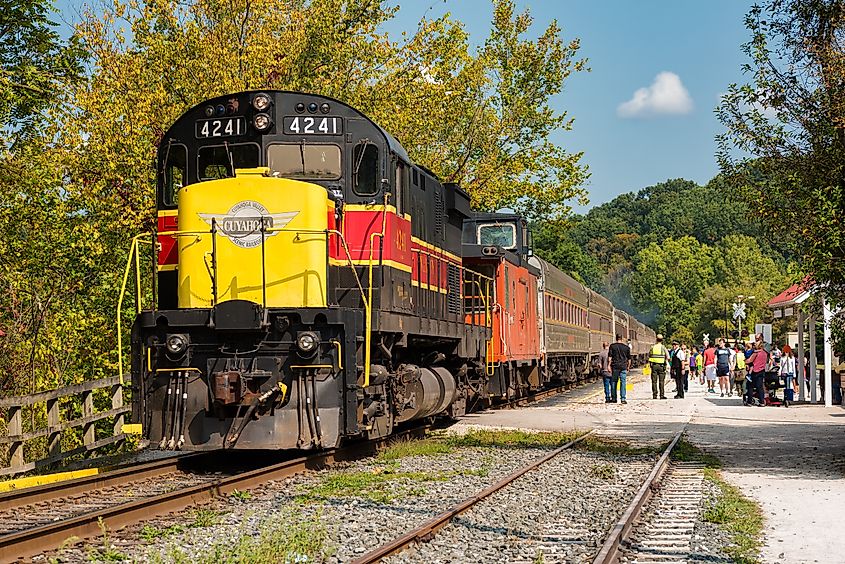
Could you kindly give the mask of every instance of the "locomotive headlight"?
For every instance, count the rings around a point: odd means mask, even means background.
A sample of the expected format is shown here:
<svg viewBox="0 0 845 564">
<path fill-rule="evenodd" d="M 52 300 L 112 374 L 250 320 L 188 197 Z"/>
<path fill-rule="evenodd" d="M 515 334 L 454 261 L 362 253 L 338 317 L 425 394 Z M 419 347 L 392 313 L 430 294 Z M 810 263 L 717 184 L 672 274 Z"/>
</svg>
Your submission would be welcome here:
<svg viewBox="0 0 845 564">
<path fill-rule="evenodd" d="M 271 98 L 266 94 L 262 93 L 255 96 L 252 101 L 252 104 L 255 109 L 260 112 L 263 112 L 269 108 L 271 104 Z"/>
<path fill-rule="evenodd" d="M 253 120 L 253 125 L 257 130 L 262 131 L 266 130 L 270 127 L 271 123 L 271 119 L 269 115 L 265 113 L 261 113 L 256 115 Z"/>
<path fill-rule="evenodd" d="M 300 352 L 309 356 L 316 353 L 319 342 L 319 337 L 313 332 L 307 331 L 305 332 L 300 332 L 297 337 L 296 341 L 296 345 Z"/>
<path fill-rule="evenodd" d="M 165 346 L 168 354 L 172 356 L 179 356 L 185 353 L 188 346 L 188 337 L 183 334 L 171 334 L 166 337 Z"/>
</svg>

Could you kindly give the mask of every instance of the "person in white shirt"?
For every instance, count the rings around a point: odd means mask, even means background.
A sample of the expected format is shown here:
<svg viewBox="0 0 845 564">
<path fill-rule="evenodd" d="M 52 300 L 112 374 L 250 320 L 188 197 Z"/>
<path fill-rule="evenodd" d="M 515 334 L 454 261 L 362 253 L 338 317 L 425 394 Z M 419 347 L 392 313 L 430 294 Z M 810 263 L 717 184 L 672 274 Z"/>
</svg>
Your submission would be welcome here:
<svg viewBox="0 0 845 564">
<path fill-rule="evenodd" d="M 796 373 L 796 359 L 791 348 L 785 347 L 786 350 L 780 361 L 780 374 L 784 381 L 784 386 L 785 398 L 791 402 L 793 398 L 793 384 Z"/>
</svg>

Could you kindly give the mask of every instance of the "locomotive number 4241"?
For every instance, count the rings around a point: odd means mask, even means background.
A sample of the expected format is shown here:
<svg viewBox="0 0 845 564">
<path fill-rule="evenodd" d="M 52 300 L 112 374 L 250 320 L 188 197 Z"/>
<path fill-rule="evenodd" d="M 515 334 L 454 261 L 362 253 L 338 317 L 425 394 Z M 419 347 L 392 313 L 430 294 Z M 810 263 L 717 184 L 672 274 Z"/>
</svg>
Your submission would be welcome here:
<svg viewBox="0 0 845 564">
<path fill-rule="evenodd" d="M 343 135 L 343 121 L 341 117 L 333 116 L 287 116 L 283 118 L 283 130 L 284 134 L 302 135 L 302 134 L 317 135 Z"/>
<path fill-rule="evenodd" d="M 230 117 L 217 119 L 199 120 L 196 123 L 196 138 L 209 138 L 239 136 L 246 134 L 246 125 L 244 117 Z"/>
</svg>

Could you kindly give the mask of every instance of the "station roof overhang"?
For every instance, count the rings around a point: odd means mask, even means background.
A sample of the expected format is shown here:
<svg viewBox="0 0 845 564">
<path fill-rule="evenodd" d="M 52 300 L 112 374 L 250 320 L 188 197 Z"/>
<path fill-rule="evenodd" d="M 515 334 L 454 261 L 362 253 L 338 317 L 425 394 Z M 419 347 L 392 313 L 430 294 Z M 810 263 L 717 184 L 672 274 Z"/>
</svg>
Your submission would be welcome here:
<svg viewBox="0 0 845 564">
<path fill-rule="evenodd" d="M 785 310 L 801 304 L 811 296 L 814 284 L 808 276 L 802 280 L 792 285 L 771 299 L 766 305 L 773 310 Z M 784 312 L 784 315 L 791 315 L 791 313 Z"/>
</svg>

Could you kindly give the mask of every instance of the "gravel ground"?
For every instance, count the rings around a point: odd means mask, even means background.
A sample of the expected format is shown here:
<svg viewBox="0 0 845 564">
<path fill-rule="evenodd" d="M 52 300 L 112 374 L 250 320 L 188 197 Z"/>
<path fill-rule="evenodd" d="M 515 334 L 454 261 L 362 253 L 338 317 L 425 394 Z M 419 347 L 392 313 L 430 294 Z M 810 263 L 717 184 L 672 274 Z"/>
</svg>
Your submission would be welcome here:
<svg viewBox="0 0 845 564">
<path fill-rule="evenodd" d="M 602 454 L 575 451 L 564 453 L 509 485 L 459 517 L 432 540 L 386 560 L 393 563 L 406 562 L 436 563 L 457 562 L 494 563 L 507 562 L 533 562 L 542 555 L 543 562 L 587 562 L 598 550 L 608 530 L 617 519 L 654 463 L 653 456 L 610 456 Z"/>
<path fill-rule="evenodd" d="M 283 512 L 299 512 L 306 518 L 317 516 L 327 529 L 328 562 L 345 562 L 433 516 L 548 451 L 540 448 L 520 449 L 496 448 L 460 448 L 450 454 L 406 457 L 392 463 L 371 458 L 337 466 L 332 470 L 304 473 L 282 481 L 272 482 L 249 492 L 248 499 L 231 496 L 202 506 L 198 517 L 190 512 L 151 520 L 146 525 L 159 530 L 182 526 L 184 530 L 157 539 L 142 539 L 139 526 L 111 534 L 109 540 L 127 560 L 141 562 L 172 561 L 182 557 L 187 562 L 209 560 L 209 551 L 217 544 L 258 530 L 262 523 Z M 369 498 L 351 495 L 321 497 L 315 494 L 307 501 L 298 500 L 297 496 L 307 493 L 338 472 L 346 473 L 424 473 L 419 476 L 403 477 L 387 482 L 387 492 L 377 492 Z M 65 548 L 59 555 L 63 562 L 90 561 L 91 544 Z M 218 517 L 206 526 L 195 526 L 209 520 L 211 512 Z M 420 476 L 438 480 L 423 480 Z"/>
<path fill-rule="evenodd" d="M 702 516 L 707 509 L 713 506 L 720 493 L 720 488 L 714 483 L 705 479 L 703 483 L 704 494 L 699 515 L 695 525 L 693 535 L 691 539 L 691 562 L 732 562 L 731 558 L 722 552 L 722 548 L 730 544 L 730 535 L 717 525 L 703 520 Z"/>
<path fill-rule="evenodd" d="M 262 526 L 278 516 L 296 514 L 304 521 L 325 527 L 325 563 L 346 562 L 394 538 L 479 491 L 518 468 L 549 451 L 541 448 L 493 448 L 458 448 L 448 455 L 410 456 L 389 463 L 370 458 L 330 470 L 302 474 L 283 481 L 272 482 L 243 496 L 231 496 L 202 506 L 199 510 L 147 521 L 147 534 L 141 535 L 142 526 L 111 533 L 104 539 L 45 555 L 39 560 L 57 557 L 62 563 L 104 560 L 105 546 L 112 546 L 108 559 L 114 560 L 116 554 L 132 562 L 213 562 L 215 548 L 232 544 L 245 535 L 255 535 Z M 567 451 L 535 471 L 529 473 L 463 516 L 459 526 L 449 526 L 417 552 L 407 552 L 392 562 L 416 561 L 421 562 L 471 561 L 477 562 L 532 561 L 538 550 L 544 552 L 547 562 L 568 561 L 596 551 L 606 533 L 654 462 L 652 455 L 622 457 L 579 451 Z M 396 475 L 366 495 L 328 494 L 314 489 L 340 473 L 344 475 Z M 171 534 L 148 534 L 169 529 Z M 454 547 L 472 547 L 468 552 Z"/>
</svg>

